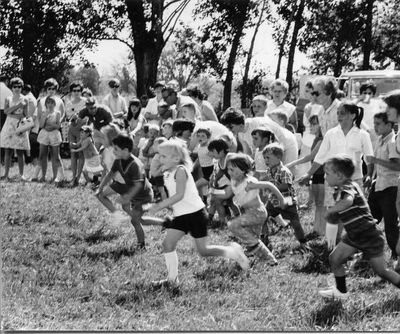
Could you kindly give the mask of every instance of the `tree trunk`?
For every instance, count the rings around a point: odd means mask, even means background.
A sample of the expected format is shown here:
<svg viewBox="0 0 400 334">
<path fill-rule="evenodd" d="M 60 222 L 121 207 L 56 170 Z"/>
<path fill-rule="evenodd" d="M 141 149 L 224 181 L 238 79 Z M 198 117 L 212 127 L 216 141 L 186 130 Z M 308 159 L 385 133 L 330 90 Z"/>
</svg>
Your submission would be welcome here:
<svg viewBox="0 0 400 334">
<path fill-rule="evenodd" d="M 341 60 L 343 41 L 339 39 L 337 42 L 336 52 L 336 56 L 335 59 L 336 59 L 334 67 L 334 77 L 339 77 L 341 73 L 342 67 L 342 58 Z M 340 34 L 339 35 L 340 37 Z"/>
<path fill-rule="evenodd" d="M 284 53 L 284 47 L 285 47 L 289 31 L 292 21 L 293 21 L 296 10 L 296 4 L 295 4 L 290 17 L 285 28 L 285 29 L 280 46 L 279 51 L 277 68 L 275 76 L 275 78 L 279 78 L 280 74 L 280 69 L 282 60 Z"/>
<path fill-rule="evenodd" d="M 252 38 L 248 54 L 245 67 L 241 92 L 241 108 L 246 108 L 247 106 L 248 98 L 247 89 L 248 77 L 251 61 L 253 51 L 256 37 L 257 34 L 263 18 L 263 13 L 265 9 L 266 5 L 266 0 L 264 0 L 262 4 L 261 12 L 259 16 L 259 19 L 256 25 Z"/>
<path fill-rule="evenodd" d="M 152 17 L 150 30 L 148 30 L 147 26 L 146 16 L 144 12 L 144 0 L 125 0 L 129 19 L 131 24 L 134 43 L 133 52 L 134 53 L 137 79 L 137 97 L 148 93 L 148 88 L 154 85 L 157 79 L 157 70 L 158 64 L 164 44 L 164 39 L 162 31 L 162 19 L 164 4 L 164 0 L 152 0 L 151 3 Z"/>
<path fill-rule="evenodd" d="M 367 11 L 366 16 L 367 14 L 366 20 L 365 39 L 363 49 L 363 61 L 362 68 L 363 70 L 367 70 L 371 69 L 370 62 L 370 58 L 372 47 L 372 28 L 373 12 L 374 4 L 375 0 L 367 0 L 366 3 L 367 8 L 366 9 Z"/>
<path fill-rule="evenodd" d="M 304 11 L 305 4 L 305 0 L 300 0 L 300 2 L 295 18 L 294 26 L 291 41 L 289 52 L 288 59 L 287 73 L 286 80 L 289 85 L 289 92 L 291 91 L 293 84 L 293 71 L 294 59 L 297 42 L 298 33 L 303 24 L 302 20 L 302 16 Z"/>
<path fill-rule="evenodd" d="M 235 34 L 233 39 L 228 61 L 227 65 L 227 69 L 226 76 L 224 84 L 223 101 L 223 110 L 226 110 L 231 104 L 231 97 L 233 77 L 233 71 L 238 49 L 239 49 L 240 41 L 243 33 L 243 29 L 246 21 L 247 15 L 247 8 L 250 0 L 246 0 L 247 6 L 246 4 L 245 10 L 242 11 L 238 17 L 237 22 L 235 29 Z"/>
</svg>

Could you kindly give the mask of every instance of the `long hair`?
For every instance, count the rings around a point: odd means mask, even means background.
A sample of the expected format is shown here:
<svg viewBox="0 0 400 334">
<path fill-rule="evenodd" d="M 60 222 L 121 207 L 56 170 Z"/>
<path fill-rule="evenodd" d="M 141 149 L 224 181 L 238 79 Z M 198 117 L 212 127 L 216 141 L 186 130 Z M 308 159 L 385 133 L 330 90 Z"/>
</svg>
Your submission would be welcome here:
<svg viewBox="0 0 400 334">
<path fill-rule="evenodd" d="M 129 102 L 129 104 L 127 116 L 127 120 L 129 121 L 133 118 L 135 120 L 137 120 L 141 112 L 141 103 L 139 99 L 135 98 Z M 131 106 L 137 106 L 138 108 L 138 110 L 134 115 L 131 109 Z"/>
<path fill-rule="evenodd" d="M 364 113 L 364 109 L 363 108 L 358 106 L 354 103 L 349 101 L 346 101 L 342 103 L 343 108 L 348 112 L 355 116 L 354 121 L 354 123 L 359 129 L 363 118 Z"/>
</svg>

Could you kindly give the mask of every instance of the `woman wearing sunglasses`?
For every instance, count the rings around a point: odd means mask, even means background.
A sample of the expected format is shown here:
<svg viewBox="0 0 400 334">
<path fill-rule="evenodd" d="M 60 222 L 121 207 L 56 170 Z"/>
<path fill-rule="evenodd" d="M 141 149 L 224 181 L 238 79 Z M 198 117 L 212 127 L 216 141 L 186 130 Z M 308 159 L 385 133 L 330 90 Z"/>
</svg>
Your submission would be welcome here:
<svg viewBox="0 0 400 334">
<path fill-rule="evenodd" d="M 5 173 L 0 179 L 9 180 L 9 171 L 11 164 L 11 155 L 13 150 L 17 151 L 19 174 L 19 180 L 26 180 L 23 175 L 24 169 L 24 153 L 26 150 L 30 150 L 29 137 L 29 131 L 26 131 L 19 134 L 16 133 L 16 128 L 21 118 L 28 116 L 28 99 L 22 94 L 23 82 L 21 78 L 13 78 L 10 82 L 10 86 L 12 90 L 12 96 L 7 97 L 5 101 L 4 111 L 6 115 L 6 119 L 0 134 L 0 147 L 5 149 Z"/>
</svg>

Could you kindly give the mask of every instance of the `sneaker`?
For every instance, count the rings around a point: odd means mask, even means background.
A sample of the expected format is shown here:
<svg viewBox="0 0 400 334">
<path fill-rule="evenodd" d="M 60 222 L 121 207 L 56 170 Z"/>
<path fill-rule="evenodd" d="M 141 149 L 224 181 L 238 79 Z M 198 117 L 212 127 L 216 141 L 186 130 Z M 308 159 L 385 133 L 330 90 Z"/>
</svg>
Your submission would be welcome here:
<svg viewBox="0 0 400 334">
<path fill-rule="evenodd" d="M 164 280 L 152 281 L 151 284 L 153 288 L 173 288 L 178 288 L 179 286 L 179 280 L 171 281 L 167 279 L 162 279 Z"/>
<path fill-rule="evenodd" d="M 325 298 L 344 299 L 348 298 L 349 294 L 348 292 L 344 293 L 340 292 L 335 286 L 332 286 L 328 288 L 323 290 L 319 290 L 318 293 L 321 296 Z"/>
<path fill-rule="evenodd" d="M 243 270 L 245 270 L 249 269 L 249 260 L 246 256 L 243 249 L 238 243 L 234 242 L 232 244 L 231 242 L 231 247 L 234 248 L 235 254 L 236 252 L 236 257 L 235 259 Z"/>
<path fill-rule="evenodd" d="M 126 221 L 131 218 L 126 214 L 125 214 L 121 211 L 117 211 L 119 210 L 112 212 L 110 215 L 110 217 L 113 223 L 118 224 Z"/>
<path fill-rule="evenodd" d="M 135 252 L 142 252 L 146 250 L 146 247 L 144 242 L 140 243 L 138 243 L 135 247 Z"/>
<path fill-rule="evenodd" d="M 36 177 L 34 177 L 30 179 L 30 182 L 39 182 L 39 179 Z"/>
</svg>

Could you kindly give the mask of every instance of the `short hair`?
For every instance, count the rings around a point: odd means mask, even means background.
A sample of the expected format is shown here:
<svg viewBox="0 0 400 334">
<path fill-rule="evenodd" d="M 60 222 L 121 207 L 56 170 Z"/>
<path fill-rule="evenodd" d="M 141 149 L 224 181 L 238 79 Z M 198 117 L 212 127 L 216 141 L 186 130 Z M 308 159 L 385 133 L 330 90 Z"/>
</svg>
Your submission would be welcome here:
<svg viewBox="0 0 400 334">
<path fill-rule="evenodd" d="M 55 87 L 56 91 L 59 87 L 59 85 L 55 78 L 51 78 L 47 79 L 44 83 L 44 88 L 47 89 L 51 87 Z"/>
<path fill-rule="evenodd" d="M 174 121 L 171 119 L 169 119 L 167 120 L 162 123 L 162 127 L 165 125 L 171 126 L 172 128 Z"/>
<path fill-rule="evenodd" d="M 263 103 L 264 103 L 265 107 L 267 105 L 268 101 L 267 97 L 264 95 L 256 95 L 258 96 L 253 97 L 252 102 L 259 101 Z"/>
<path fill-rule="evenodd" d="M 227 154 L 229 150 L 229 146 L 227 142 L 222 138 L 218 138 L 218 139 L 211 140 L 209 144 L 208 145 L 208 150 L 211 151 L 216 150 L 219 154 L 222 150 L 223 151 Z"/>
<path fill-rule="evenodd" d="M 386 124 L 392 124 L 390 125 L 394 126 L 394 123 L 388 120 L 388 114 L 385 112 L 379 112 L 374 114 L 374 118 L 380 119 L 381 120 Z"/>
<path fill-rule="evenodd" d="M 339 154 L 329 159 L 325 162 L 325 165 L 332 165 L 332 168 L 334 172 L 343 174 L 346 178 L 350 179 L 354 173 L 355 169 L 354 163 L 352 159 L 347 155 L 343 154 Z"/>
<path fill-rule="evenodd" d="M 153 130 L 154 130 L 158 132 L 160 131 L 160 127 L 156 124 L 154 124 L 150 123 L 148 129 L 150 130 L 148 131 Z"/>
<path fill-rule="evenodd" d="M 85 105 L 88 106 L 92 106 L 96 105 L 96 101 L 95 97 L 90 96 L 92 97 L 87 98 Z"/>
<path fill-rule="evenodd" d="M 182 135 L 183 132 L 188 130 L 192 132 L 193 132 L 195 126 L 195 122 L 192 121 L 187 119 L 177 119 L 173 122 L 172 129 L 174 134 L 178 136 Z"/>
<path fill-rule="evenodd" d="M 387 107 L 395 108 L 397 111 L 397 115 L 399 115 L 400 113 L 400 89 L 396 89 L 389 92 L 383 99 L 383 101 L 389 106 Z"/>
<path fill-rule="evenodd" d="M 82 95 L 86 94 L 90 96 L 88 97 L 92 97 L 93 95 L 92 91 L 90 89 L 86 87 L 86 89 L 85 87 L 82 91 Z"/>
<path fill-rule="evenodd" d="M 361 94 L 368 89 L 370 89 L 372 91 L 373 95 L 375 95 L 377 90 L 377 86 L 376 85 L 373 81 L 369 80 L 369 81 L 362 83 L 359 90 Z"/>
<path fill-rule="evenodd" d="M 52 96 L 47 96 L 45 100 L 45 105 L 48 105 L 50 103 L 56 104 L 56 101 L 54 97 Z"/>
<path fill-rule="evenodd" d="M 284 121 L 282 122 L 286 125 L 287 124 L 289 119 L 288 118 L 287 114 L 281 111 L 273 111 L 269 114 L 272 116 L 276 116 L 279 120 Z"/>
<path fill-rule="evenodd" d="M 202 100 L 204 99 L 204 95 L 198 87 L 197 85 L 190 85 L 186 90 L 189 97 L 196 98 Z"/>
<path fill-rule="evenodd" d="M 342 90 L 338 89 L 336 92 L 336 98 L 339 99 L 345 98 L 346 96 L 345 92 Z"/>
<path fill-rule="evenodd" d="M 203 127 L 201 127 L 196 130 L 196 134 L 199 133 L 204 133 L 207 137 L 208 138 L 212 137 L 211 136 L 211 132 L 210 129 Z"/>
<path fill-rule="evenodd" d="M 226 126 L 228 126 L 232 124 L 237 125 L 244 125 L 245 123 L 245 116 L 243 112 L 234 108 L 229 108 L 222 114 L 221 119 L 221 123 Z"/>
<path fill-rule="evenodd" d="M 335 78 L 330 77 L 326 76 L 320 76 L 311 81 L 314 89 L 316 85 L 320 85 L 322 86 L 325 93 L 326 94 L 331 96 L 332 102 L 336 97 L 337 87 L 337 83 Z"/>
<path fill-rule="evenodd" d="M 23 86 L 24 84 L 24 83 L 22 79 L 18 77 L 15 77 L 11 79 L 9 83 L 9 86 L 12 87 L 15 85 L 18 85 Z"/>
<path fill-rule="evenodd" d="M 123 133 L 121 133 L 116 136 L 116 137 L 112 139 L 112 144 L 115 146 L 119 147 L 121 150 L 128 149 L 129 152 L 131 152 L 133 148 L 133 141 L 132 137 L 127 134 Z"/>
<path fill-rule="evenodd" d="M 280 160 L 282 160 L 284 153 L 284 151 L 283 146 L 277 143 L 270 143 L 272 144 L 268 144 L 263 150 L 263 155 L 267 154 L 271 154 L 278 158 Z"/>
<path fill-rule="evenodd" d="M 120 82 L 119 79 L 115 78 L 111 79 L 108 83 L 108 86 L 111 88 L 115 87 L 119 87 L 120 86 Z"/>
<path fill-rule="evenodd" d="M 279 86 L 282 87 L 285 93 L 286 94 L 287 94 L 289 90 L 289 86 L 287 82 L 285 80 L 281 79 L 277 79 L 271 82 L 269 89 L 270 87 L 270 91 L 272 91 L 275 87 Z"/>
<path fill-rule="evenodd" d="M 275 137 L 273 133 L 264 127 L 259 127 L 255 129 L 251 132 L 251 134 L 252 136 L 257 134 L 262 138 L 268 138 L 269 143 L 270 142 L 273 142 L 275 139 Z"/>
<path fill-rule="evenodd" d="M 308 120 L 310 124 L 319 124 L 319 120 L 318 115 L 311 115 Z"/>
<path fill-rule="evenodd" d="M 230 164 L 234 167 L 238 168 L 246 174 L 250 173 L 254 168 L 254 161 L 251 157 L 246 154 L 242 153 L 230 153 L 227 158 L 227 164 L 229 163 Z"/>
<path fill-rule="evenodd" d="M 23 88 L 23 92 L 24 91 L 28 93 L 32 91 L 32 86 L 29 84 L 25 84 Z"/>
<path fill-rule="evenodd" d="M 80 88 L 81 91 L 83 91 L 83 85 L 81 83 L 77 82 L 73 82 L 70 86 L 69 89 L 71 93 L 75 87 L 76 89 L 77 87 Z"/>
<path fill-rule="evenodd" d="M 194 103 L 188 102 L 183 104 L 182 103 L 181 108 L 185 107 L 190 109 L 191 110 L 196 111 L 196 107 Z"/>
<path fill-rule="evenodd" d="M 169 96 L 170 95 L 174 93 L 175 94 L 177 94 L 177 92 L 174 87 L 168 86 L 164 86 L 162 89 L 162 93 L 167 92 Z"/>
</svg>

